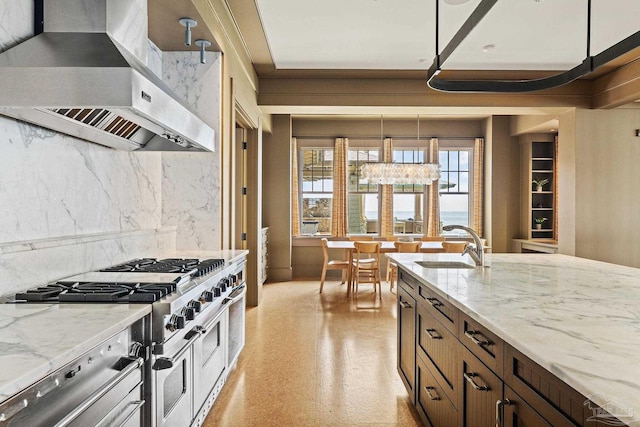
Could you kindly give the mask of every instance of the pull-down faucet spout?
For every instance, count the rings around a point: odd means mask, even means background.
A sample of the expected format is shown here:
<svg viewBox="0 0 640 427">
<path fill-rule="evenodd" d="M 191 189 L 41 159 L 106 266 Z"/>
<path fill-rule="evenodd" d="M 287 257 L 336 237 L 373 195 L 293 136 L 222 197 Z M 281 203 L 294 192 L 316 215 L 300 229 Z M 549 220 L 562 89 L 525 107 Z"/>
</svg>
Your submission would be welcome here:
<svg viewBox="0 0 640 427">
<path fill-rule="evenodd" d="M 484 249 L 481 238 L 479 236 L 474 230 L 468 227 L 461 225 L 448 225 L 443 227 L 443 231 L 450 231 L 454 229 L 458 229 L 466 231 L 470 235 L 471 235 L 475 243 L 475 247 L 467 246 L 462 253 L 462 255 L 469 254 L 476 264 L 476 266 L 484 266 Z"/>
</svg>

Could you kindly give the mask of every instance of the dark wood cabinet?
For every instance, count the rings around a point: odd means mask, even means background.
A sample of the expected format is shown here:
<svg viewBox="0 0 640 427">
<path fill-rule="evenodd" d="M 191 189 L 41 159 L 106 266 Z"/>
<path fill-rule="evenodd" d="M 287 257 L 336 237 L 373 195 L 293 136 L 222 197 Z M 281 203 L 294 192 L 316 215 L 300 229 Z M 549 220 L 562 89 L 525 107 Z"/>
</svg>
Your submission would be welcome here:
<svg viewBox="0 0 640 427">
<path fill-rule="evenodd" d="M 459 427 L 459 419 L 458 412 L 455 405 L 451 401 L 440 384 L 427 366 L 427 363 L 419 356 L 417 359 L 417 376 L 416 391 L 417 397 L 416 406 L 421 416 L 433 427 Z"/>
<path fill-rule="evenodd" d="M 414 404 L 426 425 L 437 427 L 496 427 L 573 427 L 577 426 L 598 427 L 610 421 L 604 412 L 571 387 L 510 345 L 484 325 L 461 311 L 436 290 L 420 282 L 400 267 L 398 278 L 398 371 Z M 625 425 L 616 420 L 619 426 Z"/>
<path fill-rule="evenodd" d="M 412 400 L 415 404 L 415 366 L 416 350 L 415 346 L 416 338 L 416 300 L 401 286 L 402 282 L 399 279 L 398 284 L 397 312 L 398 324 L 397 332 L 398 336 L 398 352 L 397 356 L 398 364 L 398 371 L 404 384 Z"/>
<path fill-rule="evenodd" d="M 427 310 L 422 304 L 417 304 L 416 338 L 417 340 L 416 346 L 417 354 L 422 357 L 442 386 L 448 398 L 458 407 L 458 395 L 460 372 L 460 346 L 455 334 L 454 334 L 447 329 L 434 317 Z"/>
<path fill-rule="evenodd" d="M 502 399 L 503 395 L 503 383 L 501 379 L 488 368 L 475 356 L 468 349 L 464 348 L 462 354 L 462 374 L 463 378 L 462 391 L 462 426 L 469 427 L 496 427 L 496 403 Z"/>
<path fill-rule="evenodd" d="M 519 396 L 506 385 L 504 388 L 504 398 L 497 404 L 496 408 L 499 412 L 498 416 L 501 417 L 502 422 L 496 422 L 496 426 L 501 427 L 555 427 L 548 422 L 540 415 L 536 412 Z"/>
</svg>

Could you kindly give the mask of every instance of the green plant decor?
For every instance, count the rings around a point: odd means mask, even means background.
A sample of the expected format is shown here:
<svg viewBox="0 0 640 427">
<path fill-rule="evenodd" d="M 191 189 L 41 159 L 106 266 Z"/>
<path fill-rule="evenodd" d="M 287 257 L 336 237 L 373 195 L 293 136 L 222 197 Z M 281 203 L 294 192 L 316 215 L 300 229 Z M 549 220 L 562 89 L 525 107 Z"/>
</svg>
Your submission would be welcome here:
<svg viewBox="0 0 640 427">
<path fill-rule="evenodd" d="M 546 184 L 549 183 L 549 179 L 547 178 L 542 178 L 544 179 L 535 178 L 537 179 L 533 179 L 532 182 L 537 187 L 542 187 Z"/>
<path fill-rule="evenodd" d="M 543 217 L 536 217 L 535 219 L 534 217 L 534 222 L 537 224 L 543 224 L 549 218 Z"/>
</svg>

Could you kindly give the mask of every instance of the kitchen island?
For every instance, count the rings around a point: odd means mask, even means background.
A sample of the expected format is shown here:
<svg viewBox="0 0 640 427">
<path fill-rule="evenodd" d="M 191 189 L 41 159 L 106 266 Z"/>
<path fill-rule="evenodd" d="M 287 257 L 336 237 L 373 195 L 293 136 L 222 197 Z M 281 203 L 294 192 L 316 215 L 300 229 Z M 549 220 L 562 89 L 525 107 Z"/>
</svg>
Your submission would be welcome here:
<svg viewBox="0 0 640 427">
<path fill-rule="evenodd" d="M 502 359 L 510 347 L 544 369 L 589 400 L 583 404 L 585 425 L 597 425 L 587 420 L 590 410 L 597 405 L 617 414 L 625 424 L 635 426 L 640 425 L 640 367 L 636 362 L 640 349 L 638 337 L 640 310 L 640 270 L 633 268 L 562 255 L 530 254 L 493 254 L 491 268 L 425 268 L 415 262 L 424 260 L 449 261 L 471 260 L 448 254 L 388 254 L 400 265 L 400 275 L 420 285 L 413 295 L 420 302 L 422 290 L 433 295 L 442 307 L 450 306 L 459 312 L 460 318 L 479 325 L 505 343 L 497 352 Z M 505 355 L 505 364 L 491 369 L 505 375 L 510 367 Z M 466 347 L 469 336 L 450 329 Z M 424 297 L 426 307 L 434 301 Z M 420 329 L 416 332 L 416 343 L 420 340 Z M 403 291 L 399 281 L 399 300 Z M 469 348 L 478 347 L 469 343 Z"/>
</svg>

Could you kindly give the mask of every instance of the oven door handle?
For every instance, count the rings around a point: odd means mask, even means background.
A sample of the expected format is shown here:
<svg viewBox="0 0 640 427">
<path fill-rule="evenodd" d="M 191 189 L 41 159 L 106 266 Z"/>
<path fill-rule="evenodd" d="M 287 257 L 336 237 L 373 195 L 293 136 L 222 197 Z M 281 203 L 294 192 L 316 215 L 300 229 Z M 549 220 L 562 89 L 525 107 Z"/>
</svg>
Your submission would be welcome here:
<svg viewBox="0 0 640 427">
<path fill-rule="evenodd" d="M 195 341 L 201 337 L 203 333 L 203 329 L 199 328 L 195 328 L 189 332 L 187 341 L 181 349 L 172 357 L 161 357 L 157 358 L 151 369 L 158 370 L 170 369 L 174 365 L 174 361 L 178 359 L 192 346 Z"/>
<path fill-rule="evenodd" d="M 55 425 L 55 427 L 64 427 L 70 424 L 91 406 L 103 397 L 126 377 L 134 371 L 142 366 L 144 362 L 142 357 L 135 359 L 124 368 L 114 377 L 107 383 L 91 395 Z"/>
<path fill-rule="evenodd" d="M 229 303 L 234 303 L 236 302 L 244 296 L 246 292 L 246 287 L 244 284 L 234 289 L 231 293 L 222 303 L 223 305 Z M 241 293 L 238 295 L 233 295 L 238 293 L 239 292 Z"/>
</svg>

